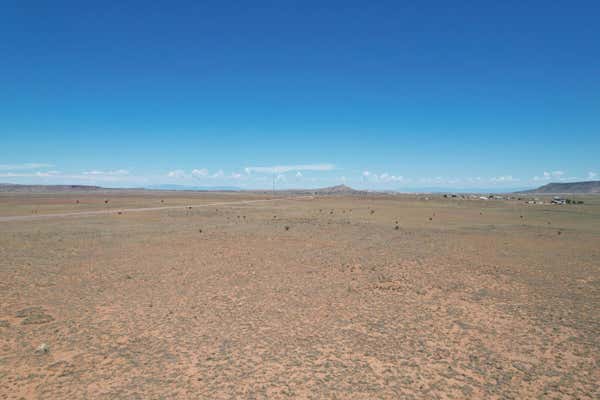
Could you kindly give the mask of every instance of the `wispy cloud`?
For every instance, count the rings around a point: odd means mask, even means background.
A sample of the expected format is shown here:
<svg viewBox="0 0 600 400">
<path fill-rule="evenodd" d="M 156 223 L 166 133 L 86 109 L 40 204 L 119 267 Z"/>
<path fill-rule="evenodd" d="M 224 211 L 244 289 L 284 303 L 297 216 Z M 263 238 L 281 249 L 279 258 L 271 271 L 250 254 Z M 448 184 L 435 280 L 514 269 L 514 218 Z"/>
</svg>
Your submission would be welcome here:
<svg viewBox="0 0 600 400">
<path fill-rule="evenodd" d="M 185 177 L 185 171 L 179 169 L 177 170 L 170 171 L 167 173 L 167 177 L 174 178 L 181 178 Z"/>
<path fill-rule="evenodd" d="M 4 172 L 0 173 L 0 178 L 30 178 L 53 177 L 60 176 L 60 171 L 35 171 L 33 172 Z"/>
<path fill-rule="evenodd" d="M 124 169 L 119 169 L 115 170 L 110 170 L 106 171 L 98 170 L 85 171 L 82 173 L 83 175 L 94 176 L 120 176 L 129 175 L 129 171 Z"/>
<path fill-rule="evenodd" d="M 503 176 L 494 177 L 490 178 L 490 182 L 495 183 L 505 183 L 514 182 L 518 182 L 521 180 L 518 178 L 516 178 L 511 175 L 501 175 Z"/>
<path fill-rule="evenodd" d="M 190 172 L 193 177 L 200 178 L 208 177 L 209 173 L 208 169 L 204 168 L 200 168 L 202 169 L 194 169 Z"/>
<path fill-rule="evenodd" d="M 123 170 L 101 171 L 86 171 L 79 173 L 65 173 L 54 170 L 47 171 L 5 172 L 0 172 L 0 178 L 15 178 L 19 180 L 23 179 L 33 181 L 41 180 L 44 184 L 48 182 L 69 184 L 73 182 L 82 183 L 109 182 L 125 182 L 130 178 L 129 171 Z M 146 179 L 143 177 L 134 177 L 140 181 Z"/>
<path fill-rule="evenodd" d="M 221 169 L 217 170 L 216 172 L 212 173 L 206 168 L 197 168 L 192 170 L 188 174 L 185 170 L 179 169 L 170 171 L 165 175 L 169 178 L 183 180 L 198 179 L 196 180 L 215 179 L 240 179 L 244 176 L 240 173 L 234 172 L 228 175 Z"/>
<path fill-rule="evenodd" d="M 0 171 L 12 171 L 31 170 L 43 168 L 49 168 L 54 166 L 52 164 L 42 163 L 24 163 L 22 164 L 0 164 Z"/>
<path fill-rule="evenodd" d="M 367 181 L 377 183 L 400 183 L 409 181 L 404 177 L 400 175 L 396 175 L 390 174 L 386 172 L 379 174 L 373 173 L 369 171 L 362 171 L 362 177 L 363 181 Z"/>
<path fill-rule="evenodd" d="M 554 179 L 557 180 L 562 180 L 565 173 L 563 172 L 565 171 L 558 170 L 554 171 L 544 171 L 542 175 L 540 176 L 534 176 L 533 180 L 536 181 L 546 181 Z"/>
<path fill-rule="evenodd" d="M 306 164 L 302 165 L 288 165 L 266 166 L 254 166 L 246 167 L 244 171 L 248 174 L 255 173 L 280 174 L 288 172 L 305 171 L 330 171 L 335 169 L 335 166 L 332 164 Z"/>
</svg>

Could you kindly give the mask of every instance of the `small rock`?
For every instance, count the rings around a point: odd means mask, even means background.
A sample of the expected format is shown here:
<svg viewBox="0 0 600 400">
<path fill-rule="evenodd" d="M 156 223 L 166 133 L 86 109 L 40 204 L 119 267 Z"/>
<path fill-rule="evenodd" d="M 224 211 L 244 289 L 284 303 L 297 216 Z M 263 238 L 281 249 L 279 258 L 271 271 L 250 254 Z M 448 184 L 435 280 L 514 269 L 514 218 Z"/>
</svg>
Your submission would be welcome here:
<svg viewBox="0 0 600 400">
<path fill-rule="evenodd" d="M 38 354 L 44 354 L 48 353 L 50 349 L 48 345 L 44 343 L 41 344 L 41 345 L 36 348 L 35 352 Z"/>
</svg>

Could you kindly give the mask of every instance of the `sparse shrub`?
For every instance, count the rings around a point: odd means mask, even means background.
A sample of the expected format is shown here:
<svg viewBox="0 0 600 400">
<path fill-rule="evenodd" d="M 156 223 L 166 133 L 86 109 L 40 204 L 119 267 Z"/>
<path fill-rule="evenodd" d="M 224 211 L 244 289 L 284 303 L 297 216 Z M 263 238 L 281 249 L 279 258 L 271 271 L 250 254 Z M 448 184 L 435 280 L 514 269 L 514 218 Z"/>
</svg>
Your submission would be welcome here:
<svg viewBox="0 0 600 400">
<path fill-rule="evenodd" d="M 394 229 L 397 230 L 399 230 L 399 226 L 397 224 Z"/>
<path fill-rule="evenodd" d="M 375 210 L 371 210 L 370 213 L 372 216 L 375 212 Z"/>
<path fill-rule="evenodd" d="M 289 231 L 290 227 L 289 226 L 285 226 L 285 230 L 288 231 Z"/>
<path fill-rule="evenodd" d="M 431 217 L 429 217 L 429 221 L 432 221 L 434 219 Z"/>
<path fill-rule="evenodd" d="M 118 215 L 122 215 L 122 211 L 118 211 Z"/>
<path fill-rule="evenodd" d="M 201 233 L 204 231 L 202 229 L 198 229 L 198 232 Z"/>
</svg>

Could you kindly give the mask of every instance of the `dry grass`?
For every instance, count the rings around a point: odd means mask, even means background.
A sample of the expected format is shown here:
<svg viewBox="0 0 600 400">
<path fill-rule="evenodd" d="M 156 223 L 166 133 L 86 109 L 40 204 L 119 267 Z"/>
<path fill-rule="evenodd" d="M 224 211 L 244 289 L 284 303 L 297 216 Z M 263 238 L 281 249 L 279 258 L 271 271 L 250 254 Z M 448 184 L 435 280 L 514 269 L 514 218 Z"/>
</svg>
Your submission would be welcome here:
<svg viewBox="0 0 600 400">
<path fill-rule="evenodd" d="M 30 215 L 33 207 L 42 214 L 100 207 L 121 208 L 178 204 L 177 210 L 0 223 L 0 398 L 84 399 L 145 398 L 337 398 L 341 399 L 406 398 L 598 398 L 600 279 L 600 204 L 593 197 L 580 206 L 531 206 L 508 202 L 459 201 L 433 197 L 430 201 L 408 196 L 397 198 L 328 198 L 187 209 L 186 205 L 245 198 L 241 195 L 132 194 L 95 196 L 77 194 L 50 196 L 0 197 L 0 215 Z"/>
</svg>

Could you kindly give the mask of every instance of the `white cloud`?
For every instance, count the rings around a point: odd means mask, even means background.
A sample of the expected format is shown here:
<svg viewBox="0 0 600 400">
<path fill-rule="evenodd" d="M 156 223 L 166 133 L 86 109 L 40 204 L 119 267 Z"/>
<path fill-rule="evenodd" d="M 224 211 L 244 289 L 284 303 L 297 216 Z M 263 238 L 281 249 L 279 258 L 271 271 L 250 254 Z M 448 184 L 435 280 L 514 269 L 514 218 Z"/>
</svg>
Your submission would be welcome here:
<svg viewBox="0 0 600 400">
<path fill-rule="evenodd" d="M 402 176 L 392 175 L 386 172 L 378 175 L 369 171 L 362 171 L 362 179 L 367 181 L 384 183 L 403 182 L 408 181 Z"/>
<path fill-rule="evenodd" d="M 185 177 L 185 171 L 178 169 L 179 170 L 175 170 L 168 172 L 167 176 L 171 178 L 181 178 Z"/>
<path fill-rule="evenodd" d="M 556 170 L 558 171 L 544 171 L 542 175 L 543 176 L 534 176 L 533 180 L 536 181 L 547 181 L 552 179 L 557 180 L 564 180 L 563 176 L 565 175 L 564 171 Z"/>
<path fill-rule="evenodd" d="M 305 164 L 303 165 L 281 165 L 277 166 L 257 167 L 246 167 L 244 171 L 248 174 L 255 172 L 258 173 L 277 174 L 281 174 L 286 172 L 299 171 L 330 171 L 335 169 L 335 166 L 332 164 Z"/>
<path fill-rule="evenodd" d="M 83 175 L 100 176 L 118 176 L 129 175 L 129 170 L 119 169 L 117 170 L 113 170 L 103 171 L 99 170 L 85 171 L 82 173 Z"/>
<path fill-rule="evenodd" d="M 213 178 L 220 178 L 224 177 L 224 173 L 223 170 L 218 170 L 217 172 L 210 176 Z"/>
<path fill-rule="evenodd" d="M 204 168 L 200 168 L 202 169 L 194 169 L 191 171 L 191 175 L 197 178 L 201 178 L 206 177 L 210 174 L 209 173 L 208 169 Z"/>
<path fill-rule="evenodd" d="M 379 180 L 383 182 L 402 182 L 406 179 L 402 176 L 399 176 L 391 175 L 387 173 L 382 173 L 384 174 L 379 175 Z"/>
<path fill-rule="evenodd" d="M 587 179 L 590 180 L 594 180 L 598 178 L 598 174 L 595 172 L 590 171 L 589 173 L 588 171 Z"/>
<path fill-rule="evenodd" d="M 504 175 L 502 176 L 494 177 L 490 178 L 490 181 L 493 183 L 500 183 L 513 182 L 517 182 L 521 180 L 510 175 Z"/>
<path fill-rule="evenodd" d="M 300 178 L 304 176 L 303 175 L 299 170 L 296 174 L 296 177 Z"/>
<path fill-rule="evenodd" d="M 11 171 L 30 170 L 44 168 L 48 168 L 53 166 L 52 164 L 40 163 L 25 163 L 21 164 L 0 164 L 0 171 Z"/>
<path fill-rule="evenodd" d="M 17 178 L 38 177 L 36 178 L 43 177 L 52 177 L 61 175 L 59 171 L 33 171 L 31 172 L 8 172 L 0 173 L 0 178 Z"/>
<path fill-rule="evenodd" d="M 129 172 L 124 170 L 106 171 L 86 171 L 79 173 L 64 173 L 54 170 L 46 171 L 11 172 L 0 173 L 0 178 L 15 178 L 20 181 L 39 182 L 45 183 L 68 184 L 72 183 L 91 184 L 98 182 L 125 182 L 130 180 Z M 143 177 L 132 177 L 139 180 L 140 182 L 146 179 Z"/>
</svg>

